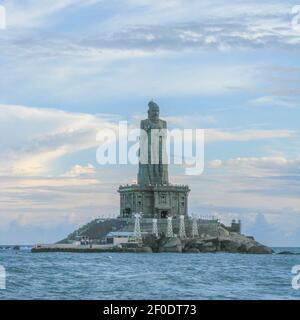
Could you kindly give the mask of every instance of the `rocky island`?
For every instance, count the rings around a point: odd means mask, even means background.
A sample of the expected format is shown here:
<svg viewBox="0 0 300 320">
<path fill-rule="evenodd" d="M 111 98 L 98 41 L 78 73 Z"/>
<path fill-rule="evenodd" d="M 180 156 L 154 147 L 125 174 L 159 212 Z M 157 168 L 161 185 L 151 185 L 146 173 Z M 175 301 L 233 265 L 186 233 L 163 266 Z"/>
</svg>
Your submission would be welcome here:
<svg viewBox="0 0 300 320">
<path fill-rule="evenodd" d="M 158 252 L 198 253 L 218 252 L 264 254 L 272 254 L 272 249 L 257 242 L 253 237 L 241 234 L 241 221 L 233 220 L 230 226 L 226 226 L 214 217 L 191 217 L 188 213 L 188 199 L 190 188 L 186 185 L 177 185 L 169 183 L 168 164 L 163 161 L 165 154 L 167 122 L 159 118 L 159 106 L 151 100 L 148 105 L 148 118 L 141 121 L 141 129 L 140 152 L 139 170 L 136 184 L 120 186 L 118 190 L 120 197 L 120 212 L 116 218 L 94 220 L 75 231 L 65 239 L 53 245 L 36 245 L 31 252 Z M 158 139 L 155 143 L 153 136 Z M 152 159 L 157 159 L 154 164 Z"/>
</svg>

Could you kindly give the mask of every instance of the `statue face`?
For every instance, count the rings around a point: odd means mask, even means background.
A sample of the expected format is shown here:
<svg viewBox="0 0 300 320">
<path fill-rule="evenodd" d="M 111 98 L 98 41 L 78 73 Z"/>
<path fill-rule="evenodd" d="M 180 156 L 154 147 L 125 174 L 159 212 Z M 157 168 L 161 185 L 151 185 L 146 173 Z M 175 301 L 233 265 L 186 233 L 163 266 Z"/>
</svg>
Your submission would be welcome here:
<svg viewBox="0 0 300 320">
<path fill-rule="evenodd" d="M 148 112 L 149 118 L 150 120 L 155 121 L 155 122 L 159 120 L 159 109 L 157 108 L 151 108 L 151 110 L 150 108 Z"/>
</svg>

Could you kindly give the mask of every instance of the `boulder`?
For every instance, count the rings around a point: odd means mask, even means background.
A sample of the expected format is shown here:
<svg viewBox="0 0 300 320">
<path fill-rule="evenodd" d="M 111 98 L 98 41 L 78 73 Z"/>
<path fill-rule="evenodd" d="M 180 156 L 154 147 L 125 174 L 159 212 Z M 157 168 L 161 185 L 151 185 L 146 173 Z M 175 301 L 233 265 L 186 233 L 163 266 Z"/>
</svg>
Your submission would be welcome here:
<svg viewBox="0 0 300 320">
<path fill-rule="evenodd" d="M 225 240 L 221 241 L 220 246 L 221 251 L 223 251 L 233 253 L 240 252 L 240 250 L 239 250 L 242 244 L 236 241 L 227 239 L 229 240 Z"/>
<path fill-rule="evenodd" d="M 183 252 L 186 253 L 198 253 L 201 251 L 199 249 L 195 248 L 185 248 Z"/>
<path fill-rule="evenodd" d="M 203 253 L 207 253 L 214 252 L 218 251 L 216 247 L 214 246 L 205 246 L 207 247 L 203 247 L 201 251 Z"/>
<path fill-rule="evenodd" d="M 230 234 L 228 230 L 220 226 L 218 229 L 218 232 L 219 236 L 224 237 L 228 237 Z"/>
<path fill-rule="evenodd" d="M 202 247 L 201 250 L 201 252 L 205 252 L 207 253 L 209 252 L 213 252 L 217 251 L 217 248 L 214 242 L 210 241 L 206 242 L 205 242 Z"/>
<path fill-rule="evenodd" d="M 282 251 L 277 254 L 286 255 L 291 255 L 295 254 L 295 253 L 288 251 Z"/>
<path fill-rule="evenodd" d="M 156 238 L 157 237 L 152 234 L 151 234 L 144 236 L 144 246 L 150 247 L 153 253 L 154 252 L 158 252 L 160 247 L 160 239 Z"/>
<path fill-rule="evenodd" d="M 251 247 L 249 249 L 247 253 L 258 254 L 272 254 L 273 252 L 274 251 L 270 248 L 266 246 L 259 244 L 258 245 L 254 245 Z"/>
<path fill-rule="evenodd" d="M 182 244 L 179 238 L 173 237 L 171 238 L 166 238 L 162 239 L 162 241 L 160 245 L 159 252 L 182 252 Z"/>
<path fill-rule="evenodd" d="M 253 237 L 243 235 L 236 232 L 231 232 L 231 228 L 227 228 L 223 225 L 219 225 L 217 230 L 205 229 L 201 230 L 199 238 L 192 238 L 180 239 L 176 237 L 166 238 L 164 234 L 160 234 L 159 239 L 150 233 L 144 234 L 143 243 L 143 247 L 128 248 L 124 244 L 124 248 L 109 249 L 111 250 L 115 250 L 119 252 L 189 252 L 193 253 L 200 252 L 215 252 L 220 251 L 234 253 L 244 253 L 265 254 L 269 254 L 273 252 L 271 248 L 264 246 L 258 242 Z M 60 243 L 69 243 L 78 238 L 78 235 L 85 236 L 98 241 L 104 238 L 107 233 L 114 230 L 125 231 L 132 231 L 134 227 L 134 222 L 132 219 L 127 221 L 120 219 L 96 219 L 74 232 Z M 151 223 L 146 231 L 151 232 L 152 225 Z M 286 251 L 279 254 L 293 254 Z M 144 226 L 142 226 L 142 230 L 144 231 Z"/>
<path fill-rule="evenodd" d="M 210 237 L 211 238 L 201 239 L 191 239 L 185 242 L 184 249 L 185 252 L 192 250 L 193 252 L 193 250 L 201 252 L 213 252 L 218 251 L 219 243 L 218 239 Z"/>
<path fill-rule="evenodd" d="M 191 239 L 187 241 L 186 241 L 185 245 L 185 249 L 194 248 L 194 249 L 198 249 L 202 248 L 204 243 L 206 243 L 202 240 L 198 239 Z"/>
<path fill-rule="evenodd" d="M 151 253 L 153 252 L 151 247 L 145 246 L 141 247 L 137 247 L 135 252 L 140 253 Z"/>
<path fill-rule="evenodd" d="M 225 237 L 218 239 L 220 240 L 220 244 L 221 250 L 222 251 L 233 253 L 242 253 L 263 254 L 269 254 L 274 253 L 272 249 L 259 243 L 252 237 L 248 237 L 241 234 L 236 233 L 232 233 L 231 232 L 230 237 L 223 238 Z"/>
<path fill-rule="evenodd" d="M 177 253 L 182 253 L 182 247 L 178 246 L 174 247 L 172 247 L 162 248 L 163 249 L 159 252 Z"/>
</svg>

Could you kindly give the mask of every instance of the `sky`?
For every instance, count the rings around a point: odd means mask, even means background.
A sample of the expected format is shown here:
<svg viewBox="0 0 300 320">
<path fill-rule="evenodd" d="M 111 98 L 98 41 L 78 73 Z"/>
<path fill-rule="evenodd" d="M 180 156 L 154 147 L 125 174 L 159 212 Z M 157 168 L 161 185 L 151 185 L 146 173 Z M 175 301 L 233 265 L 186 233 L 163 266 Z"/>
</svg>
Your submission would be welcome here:
<svg viewBox="0 0 300 320">
<path fill-rule="evenodd" d="M 79 226 L 97 217 L 117 216 L 119 203 L 117 190 L 119 185 L 136 179 L 137 167 L 133 165 L 99 165 L 96 160 L 96 151 L 99 144 L 95 137 L 99 129 L 115 128 L 119 120 L 127 120 L 133 126 L 146 115 L 148 101 L 152 99 L 159 104 L 162 117 L 174 128 L 205 128 L 205 169 L 201 176 L 186 176 L 183 168 L 170 167 L 171 182 L 191 185 L 189 213 L 217 216 L 223 223 L 230 223 L 231 219 L 241 219 L 243 232 L 254 236 L 265 244 L 275 246 L 300 246 L 300 59 L 300 10 L 297 1 L 262 1 L 130 0 L 0 0 L 6 12 L 6 29 L 0 29 L 0 244 L 28 244 L 58 241 Z"/>
</svg>

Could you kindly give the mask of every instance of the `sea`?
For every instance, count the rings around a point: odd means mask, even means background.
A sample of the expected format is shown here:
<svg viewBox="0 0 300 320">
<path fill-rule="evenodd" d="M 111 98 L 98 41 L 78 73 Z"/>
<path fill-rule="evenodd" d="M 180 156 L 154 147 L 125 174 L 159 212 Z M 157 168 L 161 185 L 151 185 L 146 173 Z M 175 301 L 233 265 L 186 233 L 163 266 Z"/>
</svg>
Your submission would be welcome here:
<svg viewBox="0 0 300 320">
<path fill-rule="evenodd" d="M 175 253 L 71 253 L 30 253 L 30 247 L 22 247 L 16 251 L 12 247 L 0 249 L 0 264 L 5 270 L 6 278 L 5 285 L 6 289 L 0 289 L 0 299 L 48 299 L 52 300 L 63 299 L 156 299 L 160 300 L 171 299 L 181 300 L 200 299 L 251 299 L 300 299 L 300 289 L 293 288 L 292 281 L 296 275 L 292 273 L 292 267 L 300 265 L 300 248 L 274 248 L 275 254 L 269 255 L 217 253 L 186 253 L 181 254 Z M 276 254 L 281 251 L 290 251 L 298 254 L 284 255 Z M 294 279 L 294 284 L 300 282 Z"/>
</svg>

